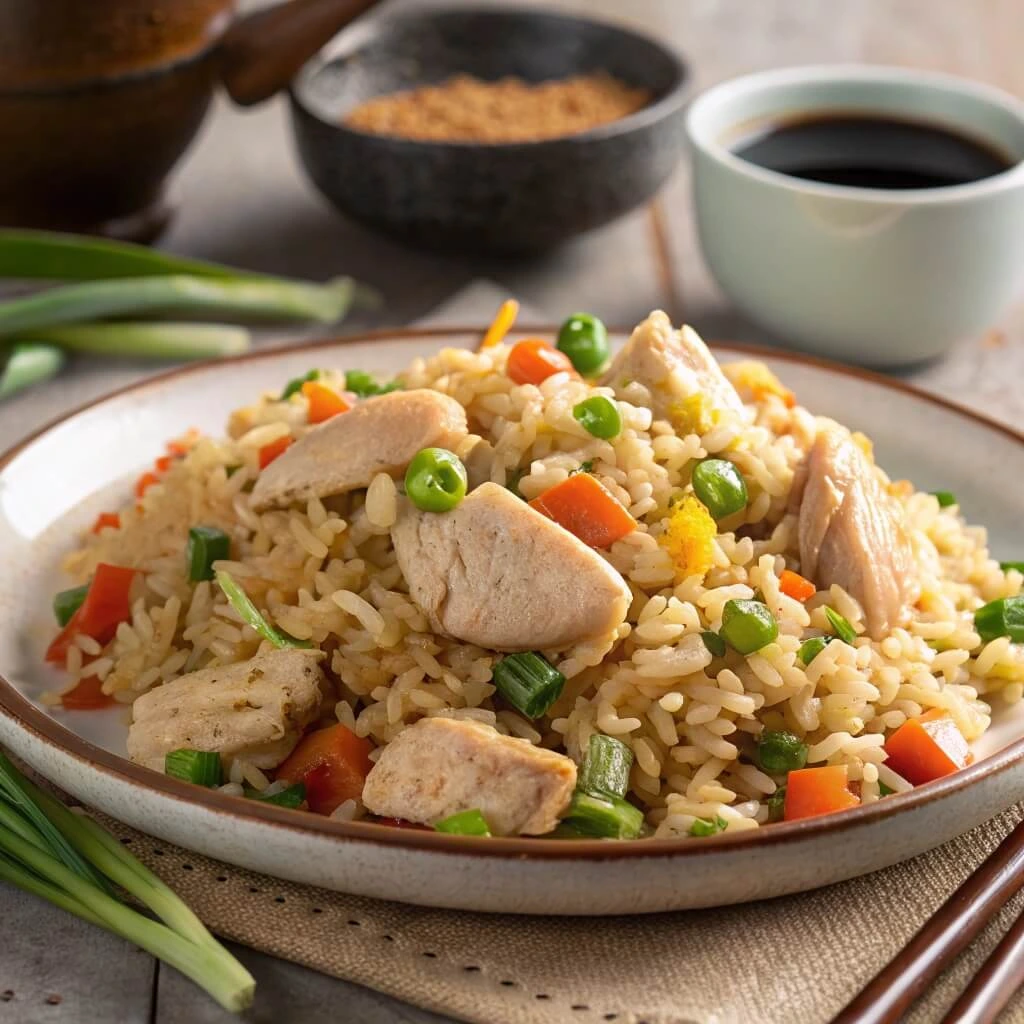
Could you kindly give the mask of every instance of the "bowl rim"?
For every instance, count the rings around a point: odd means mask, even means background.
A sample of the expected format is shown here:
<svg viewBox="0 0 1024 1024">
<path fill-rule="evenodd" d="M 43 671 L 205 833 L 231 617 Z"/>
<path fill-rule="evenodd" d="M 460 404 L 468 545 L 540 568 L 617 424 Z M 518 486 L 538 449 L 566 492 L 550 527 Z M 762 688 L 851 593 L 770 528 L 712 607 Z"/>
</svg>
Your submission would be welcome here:
<svg viewBox="0 0 1024 1024">
<path fill-rule="evenodd" d="M 436 853 L 522 860 L 611 860 L 661 857 L 690 858 L 729 853 L 739 854 L 768 845 L 795 844 L 822 833 L 842 833 L 884 822 L 895 814 L 911 811 L 965 789 L 986 777 L 1003 774 L 1024 758 L 1024 738 L 948 776 L 887 799 L 835 813 L 735 833 L 713 836 L 696 843 L 685 837 L 620 841 L 596 839 L 562 840 L 539 837 L 467 837 L 429 831 L 390 827 L 363 821 L 340 821 L 313 814 L 296 815 L 294 811 L 197 787 L 142 766 L 87 741 L 30 702 L 0 672 L 0 715 L 44 744 L 127 786 L 143 787 L 159 798 L 168 798 L 223 817 L 314 835 L 324 840 L 361 842 Z M 420 339 L 478 337 L 484 332 L 479 325 L 387 328 L 270 346 L 234 357 L 182 365 L 116 389 L 60 415 L 0 453 L 0 473 L 39 438 L 77 416 L 125 395 L 147 391 L 158 393 L 164 384 L 219 366 L 268 361 L 283 356 L 358 343 Z M 1024 447 L 1024 434 L 1003 423 L 899 379 L 796 352 L 722 340 L 711 345 L 745 355 L 806 365 L 898 392 L 974 422 Z M 540 334 L 557 332 L 556 325 L 517 325 L 515 333 Z M 628 336 L 630 329 L 613 329 L 613 336 Z"/>
<path fill-rule="evenodd" d="M 719 140 L 726 129 L 710 127 L 703 122 L 717 106 L 736 96 L 760 93 L 782 86 L 811 86 L 824 83 L 863 82 L 915 87 L 968 96 L 999 109 L 1019 122 L 1024 133 L 1024 102 L 998 87 L 949 73 L 886 65 L 840 63 L 805 65 L 759 71 L 734 77 L 710 87 L 692 101 L 685 116 L 685 132 L 691 149 L 744 178 L 792 192 L 887 206 L 911 206 L 942 205 L 998 194 L 1024 185 L 1024 154 L 1006 169 L 986 178 L 958 185 L 898 190 L 830 184 L 800 178 L 760 166 L 737 155 Z M 841 109 L 852 112 L 862 108 L 852 103 Z M 963 124 L 964 134 L 969 132 L 969 126 Z"/>
<path fill-rule="evenodd" d="M 305 65 L 287 87 L 291 103 L 319 124 L 349 138 L 407 149 L 411 155 L 429 148 L 454 152 L 473 151 L 512 155 L 555 144 L 601 142 L 658 124 L 681 110 L 688 100 L 693 77 L 690 65 L 682 53 L 669 44 L 631 26 L 576 12 L 544 7 L 501 5 L 472 6 L 432 4 L 428 7 L 386 13 L 357 23 L 344 30 Z M 413 139 L 364 131 L 353 128 L 343 121 L 330 120 L 320 115 L 307 97 L 311 81 L 331 65 L 343 62 L 374 45 L 381 33 L 396 24 L 420 22 L 443 16 L 542 18 L 552 22 L 593 25 L 645 43 L 660 52 L 672 65 L 673 82 L 664 94 L 640 109 L 619 119 L 577 133 L 540 139 L 509 142 Z"/>
</svg>

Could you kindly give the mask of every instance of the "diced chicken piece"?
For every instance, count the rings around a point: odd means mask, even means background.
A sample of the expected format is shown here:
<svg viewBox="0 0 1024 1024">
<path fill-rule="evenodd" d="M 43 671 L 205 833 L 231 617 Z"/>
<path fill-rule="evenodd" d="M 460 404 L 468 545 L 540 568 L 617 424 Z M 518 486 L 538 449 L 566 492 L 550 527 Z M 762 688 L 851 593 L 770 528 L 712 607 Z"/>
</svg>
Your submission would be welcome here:
<svg viewBox="0 0 1024 1024">
<path fill-rule="evenodd" d="M 710 409 L 720 409 L 740 413 L 743 408 L 740 398 L 705 343 L 691 327 L 683 326 L 680 331 L 675 331 L 667 315 L 657 310 L 635 328 L 628 342 L 616 356 L 600 382 L 618 390 L 633 380 L 645 386 L 651 394 L 651 407 L 655 417 L 672 419 L 686 400 L 696 395 L 702 396 Z"/>
<path fill-rule="evenodd" d="M 464 408 L 452 398 L 430 389 L 392 392 L 357 404 L 350 412 L 335 416 L 308 432 L 261 472 L 252 493 L 252 505 L 258 510 L 284 506 L 314 497 L 326 498 L 367 486 L 380 471 L 399 478 L 418 451 L 426 447 L 455 448 L 468 432 Z"/>
<path fill-rule="evenodd" d="M 304 729 L 319 717 L 329 686 L 318 664 L 322 654 L 317 650 L 282 649 L 261 653 L 247 661 L 200 670 L 153 689 L 135 701 L 127 742 L 128 755 L 134 761 L 162 771 L 166 753 L 181 748 L 219 752 L 227 758 L 241 757 L 260 768 L 274 768 L 283 761 L 297 743 Z"/>
<path fill-rule="evenodd" d="M 877 640 L 906 621 L 920 590 L 911 543 L 900 505 L 888 494 L 869 459 L 846 429 L 828 420 L 820 429 L 805 464 L 799 505 L 798 536 L 802 573 L 824 588 L 838 583 L 862 605 L 868 633 Z"/>
<path fill-rule="evenodd" d="M 435 631 L 493 650 L 510 651 L 562 648 L 611 632 L 623 623 L 632 595 L 622 576 L 591 548 L 497 484 L 488 481 L 472 492 L 452 511 L 440 514 L 423 512 L 404 500 L 392 532 L 397 558 L 415 603 L 427 614 Z"/>
<path fill-rule="evenodd" d="M 561 754 L 534 746 L 526 740 L 505 736 L 485 724 L 440 717 L 423 719 L 403 731 L 384 748 L 364 784 L 362 802 L 372 813 L 430 825 L 465 810 L 479 809 L 494 835 L 541 835 L 553 830 L 567 809 L 576 784 L 577 771 L 573 760 Z"/>
</svg>

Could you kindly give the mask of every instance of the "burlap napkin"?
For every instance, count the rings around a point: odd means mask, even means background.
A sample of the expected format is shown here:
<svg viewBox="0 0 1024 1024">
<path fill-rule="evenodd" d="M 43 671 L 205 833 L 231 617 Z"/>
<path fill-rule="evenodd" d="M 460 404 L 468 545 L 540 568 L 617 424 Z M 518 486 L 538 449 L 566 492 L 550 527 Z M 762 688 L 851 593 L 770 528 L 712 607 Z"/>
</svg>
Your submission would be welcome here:
<svg viewBox="0 0 1024 1024">
<path fill-rule="evenodd" d="M 124 839 L 136 855 L 171 884 L 216 934 L 338 977 L 357 982 L 422 1007 L 480 1024 L 599 1024 L 825 1024 L 871 976 L 901 949 L 906 940 L 1024 816 L 1023 804 L 937 850 L 891 869 L 811 893 L 735 907 L 625 918 L 546 918 L 462 913 L 405 906 L 301 886 L 234 868 L 145 836 L 98 814 L 102 823 Z M 1024 904 L 1019 895 L 908 1017 L 915 1024 L 936 1024 Z M 1024 995 L 1004 1013 L 1004 1022 L 1024 1022 Z"/>
</svg>

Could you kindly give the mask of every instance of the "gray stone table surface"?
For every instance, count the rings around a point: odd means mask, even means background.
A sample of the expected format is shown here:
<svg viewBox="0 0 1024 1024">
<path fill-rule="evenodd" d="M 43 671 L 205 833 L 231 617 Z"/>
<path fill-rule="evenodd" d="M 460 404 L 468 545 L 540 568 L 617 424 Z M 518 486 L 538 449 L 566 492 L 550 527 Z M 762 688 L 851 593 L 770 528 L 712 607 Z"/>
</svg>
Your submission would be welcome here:
<svg viewBox="0 0 1024 1024">
<path fill-rule="evenodd" d="M 693 323 L 709 338 L 770 341 L 728 307 L 701 263 L 690 214 L 687 169 L 683 167 L 652 205 L 542 258 L 526 261 L 469 260 L 411 252 L 337 217 L 306 181 L 292 151 L 285 104 L 279 100 L 243 113 L 221 100 L 172 184 L 179 213 L 163 244 L 172 250 L 264 270 L 320 279 L 351 272 L 387 296 L 383 308 L 355 316 L 344 328 L 403 324 L 420 317 L 476 278 L 489 278 L 555 320 L 576 308 L 590 309 L 612 324 L 629 326 L 657 306 Z M 676 0 L 579 0 L 571 6 L 631 23 L 673 41 L 691 58 L 698 88 L 749 70 L 795 63 L 865 60 L 956 71 L 1024 94 L 1024 65 L 1019 58 L 1022 0 Z M 0 885 L 0 914 L 6 933 L 0 948 L 0 1024 L 223 1024 L 231 1018 L 172 970 L 158 970 L 151 957 L 34 899 Z M 366 1021 L 370 1024 L 425 1024 L 442 1019 L 361 988 L 246 950 L 238 951 L 259 980 L 259 1002 L 244 1018 L 254 1022 Z M 1024 418 L 1024 303 L 982 338 L 967 339 L 943 361 L 905 375 L 913 382 L 1015 425 Z M 76 359 L 60 379 L 0 405 L 0 450 L 68 409 L 160 368 L 128 362 Z"/>
</svg>

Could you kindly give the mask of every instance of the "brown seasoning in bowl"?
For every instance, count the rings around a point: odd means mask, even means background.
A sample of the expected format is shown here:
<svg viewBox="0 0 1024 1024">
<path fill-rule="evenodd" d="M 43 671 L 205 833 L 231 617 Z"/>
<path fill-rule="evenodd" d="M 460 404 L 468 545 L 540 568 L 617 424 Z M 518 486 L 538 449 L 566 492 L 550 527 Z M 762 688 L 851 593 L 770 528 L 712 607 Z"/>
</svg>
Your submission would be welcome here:
<svg viewBox="0 0 1024 1024">
<path fill-rule="evenodd" d="M 533 141 L 577 134 L 624 117 L 646 106 L 653 97 L 648 90 L 632 87 L 605 73 L 595 73 L 533 84 L 511 76 L 490 83 L 468 75 L 458 75 L 443 82 L 374 98 L 353 109 L 344 120 L 345 125 L 360 131 L 417 140 L 492 143 Z"/>
</svg>

